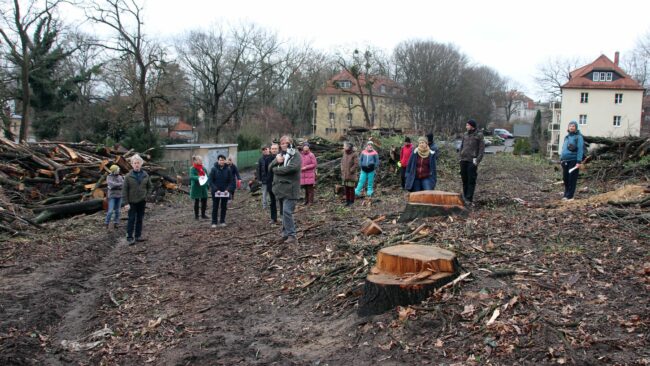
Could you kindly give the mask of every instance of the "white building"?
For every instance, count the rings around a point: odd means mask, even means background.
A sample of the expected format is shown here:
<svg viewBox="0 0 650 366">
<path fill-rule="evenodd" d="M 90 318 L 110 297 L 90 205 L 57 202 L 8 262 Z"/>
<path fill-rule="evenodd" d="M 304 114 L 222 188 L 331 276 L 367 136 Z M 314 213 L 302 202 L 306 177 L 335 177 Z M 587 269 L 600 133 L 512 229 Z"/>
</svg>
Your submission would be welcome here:
<svg viewBox="0 0 650 366">
<path fill-rule="evenodd" d="M 603 54 L 593 62 L 570 73 L 570 80 L 562 86 L 562 107 L 560 125 L 560 130 L 565 131 L 569 122 L 573 120 L 577 121 L 581 132 L 587 136 L 612 137 L 639 136 L 641 129 L 642 104 L 644 88 L 623 71 L 618 65 L 618 51 L 614 63 Z"/>
</svg>

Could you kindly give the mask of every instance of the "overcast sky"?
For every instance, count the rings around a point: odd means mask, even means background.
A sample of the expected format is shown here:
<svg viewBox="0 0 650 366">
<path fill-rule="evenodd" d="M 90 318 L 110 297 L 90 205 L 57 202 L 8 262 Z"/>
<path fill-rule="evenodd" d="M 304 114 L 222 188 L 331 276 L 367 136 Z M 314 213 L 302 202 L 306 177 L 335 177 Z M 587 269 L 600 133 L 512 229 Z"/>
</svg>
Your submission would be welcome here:
<svg viewBox="0 0 650 366">
<path fill-rule="evenodd" d="M 145 28 L 148 35 L 162 38 L 177 36 L 184 31 L 217 23 L 227 24 L 254 23 L 278 34 L 280 38 L 290 41 L 311 43 L 313 47 L 327 51 L 369 44 L 390 52 L 401 41 L 413 39 L 427 39 L 454 44 L 475 63 L 489 66 L 520 83 L 531 97 L 538 98 L 533 78 L 539 65 L 552 57 L 579 57 L 590 63 L 603 53 L 613 60 L 615 51 L 620 51 L 622 56 L 634 48 L 638 39 L 650 31 L 650 0 L 591 1 L 549 0 L 536 2 L 507 0 L 478 1 L 448 0 L 441 1 L 411 0 L 388 1 L 350 0 L 303 1 L 261 0 L 144 0 Z"/>
</svg>

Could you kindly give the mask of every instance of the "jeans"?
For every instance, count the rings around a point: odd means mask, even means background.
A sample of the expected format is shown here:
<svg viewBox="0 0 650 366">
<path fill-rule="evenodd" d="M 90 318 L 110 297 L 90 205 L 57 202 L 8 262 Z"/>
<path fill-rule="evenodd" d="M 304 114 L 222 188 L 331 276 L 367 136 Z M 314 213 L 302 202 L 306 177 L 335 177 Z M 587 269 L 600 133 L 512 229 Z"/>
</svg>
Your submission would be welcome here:
<svg viewBox="0 0 650 366">
<path fill-rule="evenodd" d="M 127 235 L 127 239 L 133 239 L 134 227 L 135 229 L 135 238 L 137 239 L 141 237 L 142 231 L 143 221 L 145 210 L 146 205 L 146 201 L 135 203 L 129 203 L 130 207 L 128 212 Z"/>
<path fill-rule="evenodd" d="M 113 212 L 115 213 L 114 218 L 114 222 L 117 223 L 119 222 L 121 203 L 122 198 L 120 197 L 114 197 L 108 199 L 108 208 L 105 221 L 105 224 L 109 224 L 111 219 L 112 214 Z"/>
<path fill-rule="evenodd" d="M 199 201 L 200 203 L 201 213 L 201 217 L 205 217 L 205 215 L 207 207 L 207 198 L 202 198 L 200 199 L 194 199 L 194 208 L 195 218 L 199 218 Z"/>
<path fill-rule="evenodd" d="M 569 161 L 562 161 L 561 164 L 563 171 L 563 179 L 565 191 L 564 192 L 564 197 L 571 200 L 574 196 L 576 188 L 579 175 L 579 169 L 575 169 L 573 172 L 569 173 L 569 170 L 573 168 L 577 163 L 576 159 Z"/>
<path fill-rule="evenodd" d="M 373 186 L 375 171 L 370 172 L 366 172 L 362 170 L 360 173 L 359 181 L 355 191 L 356 196 L 360 196 L 363 189 L 367 180 L 367 185 L 366 196 L 371 197 L 374 191 Z"/>
<path fill-rule="evenodd" d="M 267 186 L 266 184 L 262 184 L 261 188 L 262 196 L 262 208 L 265 209 L 266 209 L 267 205 Z"/>
<path fill-rule="evenodd" d="M 477 165 L 473 164 L 473 162 L 461 161 L 460 164 L 461 176 L 463 184 L 463 196 L 466 201 L 472 202 L 476 184 L 477 176 Z"/>
<path fill-rule="evenodd" d="M 219 223 L 225 223 L 226 214 L 229 197 L 212 197 L 212 224 L 217 224 L 217 217 L 219 213 L 219 207 L 221 210 L 220 215 L 219 219 L 220 219 Z"/>
<path fill-rule="evenodd" d="M 282 202 L 283 202 L 282 225 L 283 225 L 282 234 L 283 237 L 296 237 L 296 232 L 293 214 L 294 212 L 297 200 L 293 199 L 283 199 Z"/>
<path fill-rule="evenodd" d="M 417 178 L 414 180 L 412 188 L 412 192 L 416 192 L 426 190 L 431 190 L 435 189 L 435 186 L 432 178 L 429 175 L 429 177 L 421 179 L 417 179 Z"/>
<path fill-rule="evenodd" d="M 401 188 L 403 189 L 405 188 L 406 178 L 405 174 L 407 166 L 402 166 L 400 169 L 401 184 Z"/>
</svg>

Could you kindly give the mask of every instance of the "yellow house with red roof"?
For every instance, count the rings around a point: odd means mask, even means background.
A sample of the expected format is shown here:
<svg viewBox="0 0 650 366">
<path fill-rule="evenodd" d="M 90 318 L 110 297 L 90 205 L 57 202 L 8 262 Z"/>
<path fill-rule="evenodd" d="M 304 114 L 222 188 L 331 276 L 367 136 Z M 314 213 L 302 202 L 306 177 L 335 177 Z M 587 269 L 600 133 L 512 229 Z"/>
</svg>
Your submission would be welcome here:
<svg viewBox="0 0 650 366">
<path fill-rule="evenodd" d="M 326 86 L 318 92 L 313 106 L 312 123 L 313 131 L 315 135 L 331 139 L 343 136 L 350 130 L 379 130 L 383 129 L 401 131 L 413 129 L 413 125 L 410 110 L 406 102 L 406 92 L 404 88 L 389 78 L 378 76 L 372 76 L 372 90 L 368 89 L 365 75 L 361 75 L 357 81 L 348 71 L 342 71 L 327 81 Z M 368 124 L 362 105 L 365 105 L 370 121 Z M 373 100 L 375 106 L 373 114 L 372 107 Z M 370 95 L 372 91 L 372 99 Z"/>
</svg>

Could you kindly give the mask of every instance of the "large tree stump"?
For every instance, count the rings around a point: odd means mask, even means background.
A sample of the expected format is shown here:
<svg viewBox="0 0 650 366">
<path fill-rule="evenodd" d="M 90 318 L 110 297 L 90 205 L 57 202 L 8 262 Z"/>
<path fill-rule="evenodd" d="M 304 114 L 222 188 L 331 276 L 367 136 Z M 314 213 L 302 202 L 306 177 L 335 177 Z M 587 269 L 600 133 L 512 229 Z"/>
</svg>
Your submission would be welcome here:
<svg viewBox="0 0 650 366">
<path fill-rule="evenodd" d="M 468 212 L 459 193 L 430 190 L 428 191 L 423 191 L 410 193 L 407 205 L 403 213 L 400 215 L 399 222 L 405 222 L 410 221 L 416 218 L 426 217 L 456 215 L 467 216 Z"/>
<path fill-rule="evenodd" d="M 364 293 L 359 302 L 358 314 L 364 316 L 382 313 L 399 305 L 407 305 L 419 303 L 424 300 L 436 289 L 451 281 L 459 275 L 459 264 L 454 253 L 437 247 L 413 244 L 402 244 L 381 249 L 377 256 L 377 262 L 367 277 L 364 288 Z"/>
</svg>

